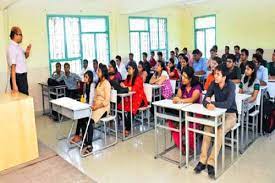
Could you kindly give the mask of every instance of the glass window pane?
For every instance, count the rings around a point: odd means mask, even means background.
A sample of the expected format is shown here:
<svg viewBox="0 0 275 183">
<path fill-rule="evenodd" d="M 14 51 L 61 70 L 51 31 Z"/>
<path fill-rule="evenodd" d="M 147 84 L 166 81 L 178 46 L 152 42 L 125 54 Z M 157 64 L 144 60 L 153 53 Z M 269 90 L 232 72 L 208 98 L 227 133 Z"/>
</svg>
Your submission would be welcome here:
<svg viewBox="0 0 275 183">
<path fill-rule="evenodd" d="M 139 33 L 135 32 L 131 32 L 130 35 L 131 49 L 131 53 L 135 54 L 134 55 L 134 60 L 138 61 L 141 60 L 140 55 L 140 44 Z"/>
<path fill-rule="evenodd" d="M 202 53 L 204 58 L 205 54 L 205 36 L 204 31 L 196 31 L 196 48 L 200 50 Z"/>
<path fill-rule="evenodd" d="M 93 64 L 92 65 L 92 60 L 96 58 L 95 51 L 95 41 L 94 34 L 83 34 L 82 37 L 82 43 L 83 59 L 87 59 L 89 62 L 89 67 L 92 68 Z"/>
<path fill-rule="evenodd" d="M 195 28 L 197 29 L 206 28 L 213 27 L 217 26 L 215 24 L 215 16 L 208 16 L 210 17 L 198 18 L 196 19 L 195 24 Z"/>
<path fill-rule="evenodd" d="M 151 49 L 155 50 L 153 49 L 158 49 L 158 43 L 159 45 L 158 40 L 158 20 L 156 19 L 150 19 L 150 33 Z"/>
<path fill-rule="evenodd" d="M 101 63 L 106 64 L 106 66 L 109 62 L 109 58 L 108 54 L 109 52 L 108 39 L 108 35 L 106 34 L 96 34 L 96 42 L 97 54 L 97 58 L 100 64 Z"/>
<path fill-rule="evenodd" d="M 166 28 L 166 23 L 165 19 L 159 19 L 159 49 L 165 49 L 166 47 L 166 31 L 167 33 Z"/>
<path fill-rule="evenodd" d="M 133 31 L 147 31 L 148 29 L 148 20 L 146 19 L 142 19 L 144 18 L 140 19 L 134 18 L 130 18 L 130 30 Z"/>
<path fill-rule="evenodd" d="M 79 57 L 81 56 L 80 51 L 80 36 L 79 23 L 79 19 L 77 18 L 65 18 L 66 36 L 67 54 L 68 58 L 74 58 Z"/>
<path fill-rule="evenodd" d="M 150 53 L 149 40 L 149 33 L 143 33 L 143 31 L 140 35 L 141 52 L 141 53 L 145 52 L 149 54 L 150 54 L 149 51 Z M 142 59 L 141 57 L 140 61 Z"/>
<path fill-rule="evenodd" d="M 210 50 L 215 44 L 215 29 L 207 29 L 206 32 L 206 58 L 209 58 L 210 56 Z"/>
<path fill-rule="evenodd" d="M 85 18 L 81 18 L 81 28 L 82 32 L 106 32 L 107 30 L 106 23 L 106 19 L 104 18 L 89 18 L 91 19 Z"/>
<path fill-rule="evenodd" d="M 60 17 L 51 17 L 53 18 L 49 18 L 48 23 L 49 43 L 50 55 L 50 59 L 64 59 L 65 57 L 65 53 L 64 34 L 64 19 Z"/>
</svg>

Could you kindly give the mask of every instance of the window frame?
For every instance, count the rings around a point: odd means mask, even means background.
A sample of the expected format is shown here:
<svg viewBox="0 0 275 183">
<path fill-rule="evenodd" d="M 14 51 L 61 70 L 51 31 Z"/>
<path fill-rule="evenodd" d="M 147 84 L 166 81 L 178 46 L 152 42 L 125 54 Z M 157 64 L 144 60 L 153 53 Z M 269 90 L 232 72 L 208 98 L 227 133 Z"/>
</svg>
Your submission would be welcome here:
<svg viewBox="0 0 275 183">
<path fill-rule="evenodd" d="M 72 61 L 79 60 L 82 62 L 80 64 L 82 65 L 83 57 L 82 39 L 82 35 L 85 34 L 92 34 L 96 37 L 97 34 L 106 34 L 107 36 L 107 46 L 108 44 L 107 56 L 108 60 L 106 61 L 109 62 L 110 61 L 111 53 L 110 41 L 109 16 L 88 15 L 72 15 L 54 14 L 47 14 L 46 17 L 47 34 L 48 44 L 48 53 L 49 71 L 51 76 L 53 70 L 52 69 L 51 65 L 52 63 L 63 62 L 68 62 Z M 49 23 L 49 19 L 57 17 L 55 18 L 62 18 L 63 20 L 64 34 L 64 50 L 65 58 L 59 59 L 51 59 L 50 46 L 50 38 Z M 79 22 L 79 27 L 80 55 L 79 57 L 71 58 L 68 57 L 67 48 L 67 41 L 66 30 L 65 32 L 66 27 L 65 18 L 78 18 Z M 96 19 L 101 18 L 105 19 L 106 32 L 82 32 L 81 27 L 81 19 L 86 19 Z M 97 57 L 97 45 L 95 42 L 95 55 L 96 55 L 95 59 L 99 59 Z"/>
</svg>

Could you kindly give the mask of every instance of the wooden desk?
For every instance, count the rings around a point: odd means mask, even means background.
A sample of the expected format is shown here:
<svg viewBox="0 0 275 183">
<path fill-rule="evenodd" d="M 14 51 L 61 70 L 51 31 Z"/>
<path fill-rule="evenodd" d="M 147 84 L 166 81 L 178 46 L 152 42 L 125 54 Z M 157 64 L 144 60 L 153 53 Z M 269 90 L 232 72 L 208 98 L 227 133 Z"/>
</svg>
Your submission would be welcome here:
<svg viewBox="0 0 275 183">
<path fill-rule="evenodd" d="M 1 171 L 26 162 L 38 158 L 38 148 L 36 131 L 34 109 L 33 98 L 22 94 L 12 94 L 8 93 L 6 94 L 0 94 L 0 143 L 2 147 L 0 149 L 0 171 Z"/>
</svg>

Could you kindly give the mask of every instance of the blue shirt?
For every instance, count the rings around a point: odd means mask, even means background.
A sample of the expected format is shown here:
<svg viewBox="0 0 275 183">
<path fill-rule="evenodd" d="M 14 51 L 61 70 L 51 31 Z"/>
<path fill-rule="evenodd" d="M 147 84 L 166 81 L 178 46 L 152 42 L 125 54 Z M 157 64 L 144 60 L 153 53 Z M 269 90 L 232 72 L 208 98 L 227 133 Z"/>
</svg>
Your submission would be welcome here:
<svg viewBox="0 0 275 183">
<path fill-rule="evenodd" d="M 235 85 L 232 81 L 228 80 L 227 80 L 223 88 L 221 89 L 218 84 L 215 83 L 215 81 L 213 81 L 208 89 L 204 99 L 203 100 L 203 105 L 206 107 L 208 103 L 206 100 L 207 96 L 211 98 L 214 94 L 215 98 L 215 102 L 211 102 L 215 107 L 227 109 L 227 111 L 225 112 L 231 113 L 235 113 L 237 112 L 237 108 L 235 98 Z"/>
<path fill-rule="evenodd" d="M 63 77 L 64 73 L 62 70 L 60 73 L 60 75 L 58 75 L 56 71 L 54 72 L 53 73 L 51 77 L 52 79 L 56 80 L 60 80 L 61 82 L 60 78 Z"/>
<path fill-rule="evenodd" d="M 260 81 L 262 81 L 266 83 L 267 85 L 268 81 L 268 71 L 266 67 L 265 69 L 265 67 L 261 65 L 258 69 L 257 72 L 257 79 Z"/>
<path fill-rule="evenodd" d="M 207 68 L 207 62 L 205 58 L 201 58 L 199 59 L 201 60 L 197 61 L 194 60 L 193 64 L 193 68 L 195 72 L 203 71 L 205 72 L 205 76 L 204 74 L 205 77 L 208 69 Z"/>
<path fill-rule="evenodd" d="M 76 90 L 78 88 L 77 83 L 77 82 L 81 80 L 80 76 L 76 75 L 78 74 L 72 73 L 70 72 L 68 76 L 65 74 L 60 77 L 57 81 L 59 81 L 64 80 L 64 81 L 66 85 L 69 90 Z"/>
</svg>

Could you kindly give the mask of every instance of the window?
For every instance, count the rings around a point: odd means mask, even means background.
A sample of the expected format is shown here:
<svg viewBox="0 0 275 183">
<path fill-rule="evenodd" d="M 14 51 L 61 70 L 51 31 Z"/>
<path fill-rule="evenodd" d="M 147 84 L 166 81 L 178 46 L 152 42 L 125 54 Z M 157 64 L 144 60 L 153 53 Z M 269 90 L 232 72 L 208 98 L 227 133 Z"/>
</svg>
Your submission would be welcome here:
<svg viewBox="0 0 275 183">
<path fill-rule="evenodd" d="M 151 51 L 162 51 L 163 53 L 163 57 L 167 60 L 168 47 L 167 40 L 168 40 L 167 35 L 167 20 L 166 18 L 162 18 L 140 17 L 130 17 L 129 19 L 129 23 L 130 45 L 130 52 L 134 53 L 134 58 L 137 62 L 138 61 L 142 60 L 142 53 L 146 51 L 149 55 Z"/>
<path fill-rule="evenodd" d="M 205 58 L 209 58 L 210 56 L 210 50 L 216 43 L 216 16 L 214 15 L 208 15 L 210 16 L 197 17 L 194 19 L 195 35 L 195 47 L 200 50 L 202 51 L 203 55 Z"/>
<path fill-rule="evenodd" d="M 102 16 L 70 16 L 48 15 L 47 18 L 48 32 L 49 54 L 49 59 L 50 73 L 54 72 L 56 62 L 60 62 L 62 65 L 62 69 L 65 62 L 70 63 L 71 72 L 79 74 L 81 70 L 82 64 L 81 64 L 83 59 L 89 59 L 89 67 L 92 68 L 92 59 L 98 59 L 100 63 L 108 64 L 110 58 L 109 37 L 109 22 L 108 17 Z"/>
</svg>

